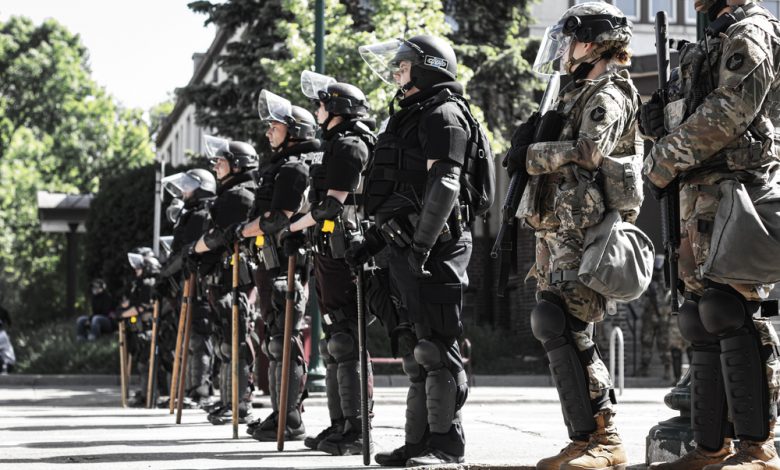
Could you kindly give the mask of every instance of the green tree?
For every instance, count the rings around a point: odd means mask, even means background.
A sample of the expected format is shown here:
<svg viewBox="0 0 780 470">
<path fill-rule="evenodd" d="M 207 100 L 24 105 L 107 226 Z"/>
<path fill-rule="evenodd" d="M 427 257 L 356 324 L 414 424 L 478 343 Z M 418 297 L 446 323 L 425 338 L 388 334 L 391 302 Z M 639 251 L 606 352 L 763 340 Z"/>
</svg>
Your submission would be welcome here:
<svg viewBox="0 0 780 470">
<path fill-rule="evenodd" d="M 140 111 L 118 107 L 110 96 L 91 79 L 87 52 L 79 38 L 54 20 L 48 20 L 38 25 L 23 17 L 12 17 L 5 22 L 0 22 L 0 179 L 4 183 L 0 188 L 0 288 L 5 297 L 1 299 L 20 324 L 36 322 L 58 314 L 63 308 L 65 269 L 64 263 L 65 237 L 59 234 L 45 234 L 40 231 L 37 213 L 36 191 L 78 193 L 96 192 L 103 176 L 151 162 L 154 158 L 147 126 Z"/>
</svg>

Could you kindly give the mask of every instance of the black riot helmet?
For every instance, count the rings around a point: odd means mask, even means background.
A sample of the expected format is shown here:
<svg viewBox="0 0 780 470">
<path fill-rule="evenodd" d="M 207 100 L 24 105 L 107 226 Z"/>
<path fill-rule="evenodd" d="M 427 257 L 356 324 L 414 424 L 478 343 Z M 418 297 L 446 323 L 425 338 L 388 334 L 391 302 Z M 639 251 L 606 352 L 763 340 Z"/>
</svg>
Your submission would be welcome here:
<svg viewBox="0 0 780 470">
<path fill-rule="evenodd" d="M 265 122 L 275 121 L 287 126 L 287 137 L 283 146 L 287 146 L 287 140 L 298 141 L 302 141 L 314 139 L 316 133 L 317 125 L 315 118 L 310 112 L 301 107 L 292 105 L 288 100 L 265 89 L 260 92 L 258 99 L 258 112 L 261 119 Z"/>
<path fill-rule="evenodd" d="M 388 83 L 394 84 L 392 75 L 404 60 L 411 62 L 411 81 L 401 87 L 405 91 L 415 87 L 422 90 L 439 83 L 456 80 L 457 76 L 457 58 L 453 49 L 449 43 L 442 39 L 431 35 L 418 35 L 408 39 L 398 39 L 383 43 L 359 47 L 359 53 L 377 75 Z"/>
<path fill-rule="evenodd" d="M 199 168 L 187 170 L 186 174 L 198 180 L 200 184 L 198 189 L 196 192 L 196 196 L 206 197 L 215 196 L 217 185 L 216 180 L 213 174 L 207 170 Z"/>
<path fill-rule="evenodd" d="M 293 105 L 291 108 L 291 117 L 286 124 L 288 127 L 287 133 L 291 140 L 305 141 L 314 139 L 316 134 L 317 124 L 315 118 L 309 111 L 302 107 Z"/>
<path fill-rule="evenodd" d="M 191 198 L 199 199 L 206 197 L 212 197 L 216 195 L 216 181 L 213 174 L 203 169 L 192 169 L 185 172 L 171 175 L 162 179 L 163 188 L 175 198 L 183 200 Z"/>
<path fill-rule="evenodd" d="M 321 101 L 325 109 L 331 116 L 336 115 L 348 117 L 366 117 L 370 107 L 364 93 L 357 86 L 342 82 L 337 82 L 334 78 L 306 70 L 301 73 L 301 85 L 302 91 L 307 98 L 311 99 L 314 104 L 318 106 Z"/>
<path fill-rule="evenodd" d="M 239 141 L 232 141 L 208 135 L 204 135 L 204 146 L 209 160 L 213 165 L 218 157 L 224 158 L 229 162 L 231 169 L 237 169 L 241 171 L 246 171 L 257 167 L 258 163 L 258 156 L 253 146 L 248 143 Z M 215 188 L 214 193 L 217 193 Z"/>
</svg>

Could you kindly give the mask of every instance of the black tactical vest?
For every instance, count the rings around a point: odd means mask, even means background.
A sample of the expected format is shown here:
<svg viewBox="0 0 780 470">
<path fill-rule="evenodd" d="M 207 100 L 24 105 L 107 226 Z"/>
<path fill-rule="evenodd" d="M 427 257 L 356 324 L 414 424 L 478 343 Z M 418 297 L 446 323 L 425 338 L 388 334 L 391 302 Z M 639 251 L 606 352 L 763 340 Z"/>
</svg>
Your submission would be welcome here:
<svg viewBox="0 0 780 470">
<path fill-rule="evenodd" d="M 254 208 L 252 212 L 252 217 L 260 216 L 271 209 L 271 203 L 273 199 L 276 178 L 282 166 L 288 162 L 291 157 L 296 157 L 302 160 L 307 160 L 311 158 L 315 158 L 319 153 L 318 146 L 308 141 L 282 150 L 274 154 L 269 161 L 262 163 L 258 169 L 252 173 L 256 183 Z"/>
<path fill-rule="evenodd" d="M 327 172 L 326 170 L 331 159 L 339 157 L 334 154 L 333 148 L 343 139 L 349 137 L 357 137 L 367 146 L 370 156 L 376 144 L 376 138 L 367 127 L 354 125 L 337 132 L 333 137 L 326 139 L 321 163 L 313 164 L 310 168 L 311 190 L 309 194 L 309 201 L 313 204 L 325 199 L 328 189 Z M 351 205 L 356 202 L 352 198 L 348 198 L 344 205 Z"/>
</svg>

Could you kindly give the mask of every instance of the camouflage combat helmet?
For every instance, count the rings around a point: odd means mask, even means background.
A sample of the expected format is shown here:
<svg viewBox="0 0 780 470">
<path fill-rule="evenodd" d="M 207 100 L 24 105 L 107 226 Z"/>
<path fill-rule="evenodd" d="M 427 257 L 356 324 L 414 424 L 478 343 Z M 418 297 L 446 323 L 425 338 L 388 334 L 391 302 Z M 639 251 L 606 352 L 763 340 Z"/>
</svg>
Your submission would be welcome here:
<svg viewBox="0 0 780 470">
<path fill-rule="evenodd" d="M 562 34 L 573 36 L 577 41 L 585 43 L 617 43 L 628 44 L 632 37 L 632 24 L 621 10 L 615 6 L 605 2 L 595 1 L 575 5 L 567 10 L 562 16 L 559 22 Z"/>
</svg>

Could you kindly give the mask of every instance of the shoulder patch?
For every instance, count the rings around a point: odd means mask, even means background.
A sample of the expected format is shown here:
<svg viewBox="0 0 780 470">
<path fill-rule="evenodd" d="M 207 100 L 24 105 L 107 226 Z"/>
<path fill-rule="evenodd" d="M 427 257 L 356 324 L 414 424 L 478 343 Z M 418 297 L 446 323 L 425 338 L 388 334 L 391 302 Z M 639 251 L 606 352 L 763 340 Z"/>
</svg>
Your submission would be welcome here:
<svg viewBox="0 0 780 470">
<path fill-rule="evenodd" d="M 595 108 L 592 111 L 590 115 L 591 120 L 592 120 L 596 122 L 600 122 L 605 118 L 606 114 L 606 110 L 602 105 L 601 107 L 600 105 Z"/>
<path fill-rule="evenodd" d="M 729 71 L 735 71 L 741 68 L 745 61 L 744 55 L 738 52 L 736 52 L 729 57 L 726 63 L 726 66 Z"/>
</svg>

